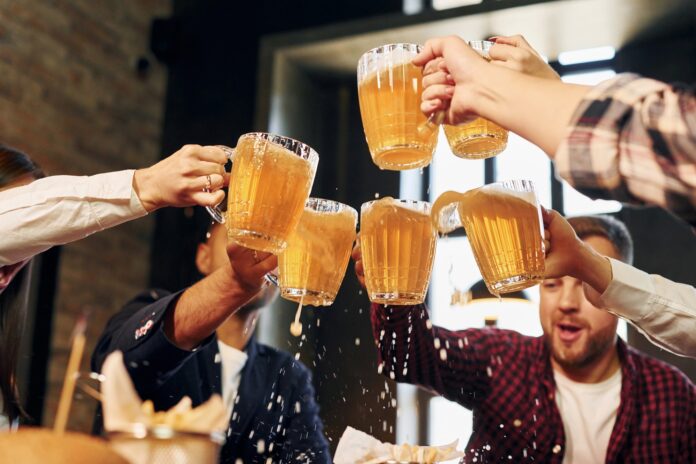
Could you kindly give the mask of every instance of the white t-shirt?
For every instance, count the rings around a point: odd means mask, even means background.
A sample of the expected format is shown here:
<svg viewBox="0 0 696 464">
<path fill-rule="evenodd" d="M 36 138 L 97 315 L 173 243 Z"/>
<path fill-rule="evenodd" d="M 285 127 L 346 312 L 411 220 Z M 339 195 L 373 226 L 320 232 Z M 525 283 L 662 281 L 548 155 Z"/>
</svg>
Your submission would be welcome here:
<svg viewBox="0 0 696 464">
<path fill-rule="evenodd" d="M 228 415 L 231 415 L 234 406 L 237 393 L 241 379 L 241 373 L 246 363 L 248 358 L 247 354 L 218 340 L 218 346 L 220 355 L 222 382 L 221 380 L 223 401 L 228 411 Z"/>
<path fill-rule="evenodd" d="M 604 381 L 597 383 L 579 383 L 569 379 L 559 372 L 554 371 L 554 377 L 556 384 L 556 393 L 555 398 L 563 423 L 566 440 L 566 446 L 563 464 L 581 464 L 604 463 L 609 442 L 620 402 L 621 382 L 621 369 L 617 370 L 611 377 Z"/>
</svg>

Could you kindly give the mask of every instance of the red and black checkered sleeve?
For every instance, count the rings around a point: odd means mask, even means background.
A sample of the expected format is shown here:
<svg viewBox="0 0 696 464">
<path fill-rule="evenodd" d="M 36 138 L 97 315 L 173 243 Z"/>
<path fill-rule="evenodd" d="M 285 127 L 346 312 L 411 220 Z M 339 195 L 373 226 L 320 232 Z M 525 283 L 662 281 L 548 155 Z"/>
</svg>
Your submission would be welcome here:
<svg viewBox="0 0 696 464">
<path fill-rule="evenodd" d="M 508 362 L 505 347 L 508 343 L 508 331 L 484 329 L 471 329 L 459 331 L 451 331 L 431 324 L 426 306 L 386 306 L 373 304 L 371 311 L 374 338 L 378 348 L 379 364 L 382 373 L 394 380 L 420 386 L 471 409 L 482 402 L 491 391 L 491 362 Z"/>
</svg>

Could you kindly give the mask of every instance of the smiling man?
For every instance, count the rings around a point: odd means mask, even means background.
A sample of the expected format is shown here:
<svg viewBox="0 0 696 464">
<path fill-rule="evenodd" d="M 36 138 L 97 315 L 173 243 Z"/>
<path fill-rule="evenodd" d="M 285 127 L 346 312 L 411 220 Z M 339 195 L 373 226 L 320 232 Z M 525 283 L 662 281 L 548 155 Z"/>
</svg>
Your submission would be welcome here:
<svg viewBox="0 0 696 464">
<path fill-rule="evenodd" d="M 473 410 L 473 432 L 466 449 L 465 462 L 537 462 L 567 464 L 643 462 L 650 463 L 696 463 L 696 388 L 682 373 L 627 346 L 616 334 L 617 317 L 592 305 L 586 297 L 581 279 L 549 273 L 540 288 L 540 319 L 544 336 L 528 337 L 513 331 L 494 329 L 472 329 L 452 331 L 432 325 L 423 306 L 372 306 L 372 324 L 383 373 L 395 380 L 419 385 Z M 572 238 L 582 243 L 599 259 L 613 258 L 629 263 L 632 259 L 632 241 L 624 225 L 611 217 L 587 216 L 569 219 Z M 557 235 L 551 237 L 551 253 L 547 259 L 547 268 L 560 268 L 558 262 L 564 254 L 557 251 L 564 242 Z M 357 246 L 354 253 L 358 278 L 363 278 L 360 251 Z"/>
</svg>

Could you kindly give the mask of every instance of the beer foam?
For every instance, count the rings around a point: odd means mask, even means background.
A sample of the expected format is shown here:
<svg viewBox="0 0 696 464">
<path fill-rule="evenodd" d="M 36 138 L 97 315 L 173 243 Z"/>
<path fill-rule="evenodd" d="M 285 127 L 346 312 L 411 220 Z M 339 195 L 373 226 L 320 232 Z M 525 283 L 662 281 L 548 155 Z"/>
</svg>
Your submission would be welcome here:
<svg viewBox="0 0 696 464">
<path fill-rule="evenodd" d="M 360 59 L 358 65 L 358 70 L 359 82 L 368 79 L 370 75 L 376 72 L 382 72 L 386 71 L 390 68 L 407 64 L 411 64 L 411 62 L 421 48 L 414 44 L 389 44 L 371 50 L 365 53 Z"/>
<path fill-rule="evenodd" d="M 483 193 L 487 195 L 501 195 L 512 196 L 518 199 L 526 202 L 536 207 L 538 203 L 536 195 L 533 191 L 519 191 L 513 190 L 499 183 L 495 183 L 493 184 L 489 184 L 477 189 L 477 193 Z"/>
<path fill-rule="evenodd" d="M 430 217 L 429 211 L 423 211 L 417 210 L 409 206 L 409 204 L 392 197 L 385 197 L 371 203 L 368 208 L 367 207 L 363 214 L 376 214 L 376 220 L 380 220 L 389 215 L 397 215 L 403 218 L 409 219 L 422 220 L 422 217 Z"/>
</svg>

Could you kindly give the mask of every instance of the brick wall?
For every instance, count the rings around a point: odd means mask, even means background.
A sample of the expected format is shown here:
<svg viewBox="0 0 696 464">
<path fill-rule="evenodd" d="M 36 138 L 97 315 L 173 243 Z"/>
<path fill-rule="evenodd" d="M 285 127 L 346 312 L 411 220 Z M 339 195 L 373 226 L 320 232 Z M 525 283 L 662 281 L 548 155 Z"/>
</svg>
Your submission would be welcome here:
<svg viewBox="0 0 696 464">
<path fill-rule="evenodd" d="M 152 59 L 148 74 L 140 77 L 135 70 L 136 58 L 148 54 L 149 27 L 152 17 L 170 15 L 170 0 L 0 0 L 0 140 L 28 152 L 50 174 L 70 174 L 79 175 L 146 166 L 158 160 L 166 83 L 166 70 Z M 49 368 L 44 425 L 52 425 L 69 349 L 69 338 L 77 314 L 86 306 L 93 309 L 88 330 L 88 343 L 83 368 L 87 370 L 89 355 L 108 318 L 128 299 L 147 285 L 149 270 L 150 242 L 153 226 L 152 218 L 144 218 L 64 247 L 60 262 Z M 95 402 L 83 399 L 74 403 L 69 425 L 71 429 L 87 431 L 91 426 Z"/>
</svg>

